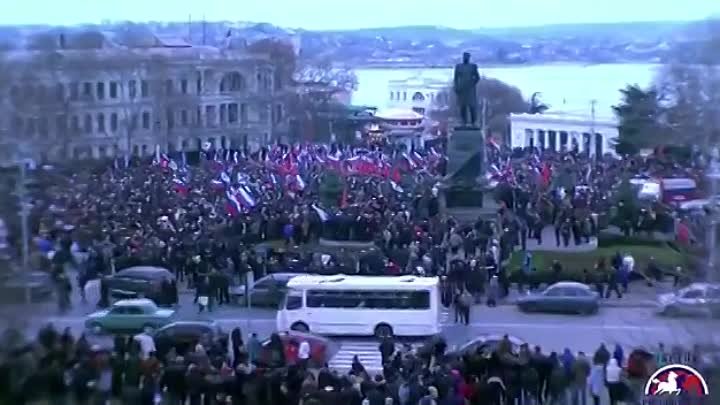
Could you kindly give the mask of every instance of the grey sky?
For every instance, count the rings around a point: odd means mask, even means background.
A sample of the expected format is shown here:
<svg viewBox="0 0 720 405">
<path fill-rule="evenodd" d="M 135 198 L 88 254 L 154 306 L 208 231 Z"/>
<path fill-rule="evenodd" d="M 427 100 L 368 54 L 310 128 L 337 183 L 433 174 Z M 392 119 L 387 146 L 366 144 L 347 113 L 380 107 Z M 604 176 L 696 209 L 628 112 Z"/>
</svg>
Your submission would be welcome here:
<svg viewBox="0 0 720 405">
<path fill-rule="evenodd" d="M 370 27 L 410 25 L 439 25 L 457 28 L 504 27 L 568 23 L 671 20 L 697 20 L 720 14 L 720 1 L 716 0 L 505 0 L 445 0 L 439 1 L 413 0 L 204 0 L 60 0 L 56 2 L 47 0 L 5 0 L 12 3 L 12 7 L 4 7 L 0 17 L 0 24 L 46 24 L 59 25 L 83 23 L 97 23 L 104 20 L 161 21 L 186 21 L 191 14 L 194 19 L 221 20 L 267 22 L 281 26 L 314 29 L 352 29 Z"/>
</svg>

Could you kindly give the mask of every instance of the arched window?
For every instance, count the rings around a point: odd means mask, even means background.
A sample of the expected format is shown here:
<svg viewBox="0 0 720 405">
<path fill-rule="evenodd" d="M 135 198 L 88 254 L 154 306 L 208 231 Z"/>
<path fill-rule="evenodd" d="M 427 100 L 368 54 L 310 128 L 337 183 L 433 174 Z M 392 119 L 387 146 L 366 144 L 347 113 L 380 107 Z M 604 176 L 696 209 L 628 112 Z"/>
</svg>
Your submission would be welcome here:
<svg viewBox="0 0 720 405">
<path fill-rule="evenodd" d="M 413 101 L 423 101 L 425 100 L 425 96 L 420 92 L 415 92 L 412 98 Z"/>
<path fill-rule="evenodd" d="M 238 72 L 231 72 L 224 75 L 220 83 L 220 92 L 237 92 L 245 90 L 246 86 L 246 81 L 243 75 Z"/>
</svg>

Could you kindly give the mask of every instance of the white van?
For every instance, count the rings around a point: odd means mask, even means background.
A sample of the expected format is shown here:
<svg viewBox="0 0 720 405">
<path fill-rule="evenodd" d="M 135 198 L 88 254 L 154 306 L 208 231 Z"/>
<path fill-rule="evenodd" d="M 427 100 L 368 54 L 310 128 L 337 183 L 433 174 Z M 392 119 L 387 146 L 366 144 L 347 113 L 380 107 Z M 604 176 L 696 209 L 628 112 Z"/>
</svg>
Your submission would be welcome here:
<svg viewBox="0 0 720 405">
<path fill-rule="evenodd" d="M 284 305 L 278 311 L 276 320 L 278 331 L 294 330 L 332 335 L 419 336 L 437 335 L 440 331 L 441 308 L 438 278 L 432 277 L 400 276 L 396 277 L 380 276 L 354 276 L 340 275 L 330 276 L 302 275 L 292 278 L 288 283 Z"/>
</svg>

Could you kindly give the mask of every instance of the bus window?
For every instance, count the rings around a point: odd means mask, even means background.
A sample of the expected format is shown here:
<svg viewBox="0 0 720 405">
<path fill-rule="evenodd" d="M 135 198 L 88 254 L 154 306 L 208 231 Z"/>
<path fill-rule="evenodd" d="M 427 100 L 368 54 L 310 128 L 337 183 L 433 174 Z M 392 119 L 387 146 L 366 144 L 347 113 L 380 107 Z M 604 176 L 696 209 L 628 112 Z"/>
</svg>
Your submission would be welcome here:
<svg viewBox="0 0 720 405">
<path fill-rule="evenodd" d="M 430 308 L 430 291 L 307 291 L 307 307 L 316 308 L 379 309 L 383 310 L 392 309 L 407 309 L 418 310 Z"/>
<path fill-rule="evenodd" d="M 302 306 L 302 296 L 300 295 L 292 294 L 288 294 L 286 297 L 286 302 L 285 309 L 289 310 L 293 310 L 300 309 Z"/>
</svg>

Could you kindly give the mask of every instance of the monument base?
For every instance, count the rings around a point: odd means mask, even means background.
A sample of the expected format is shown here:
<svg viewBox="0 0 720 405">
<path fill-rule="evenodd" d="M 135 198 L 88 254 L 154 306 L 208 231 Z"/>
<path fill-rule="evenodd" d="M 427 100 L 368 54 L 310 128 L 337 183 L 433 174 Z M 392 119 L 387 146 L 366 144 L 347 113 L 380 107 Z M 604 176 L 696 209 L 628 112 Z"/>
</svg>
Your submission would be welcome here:
<svg viewBox="0 0 720 405">
<path fill-rule="evenodd" d="M 457 185 L 452 185 L 445 191 L 446 195 L 446 204 L 447 208 L 472 207 L 483 208 L 483 197 L 484 193 L 481 189 L 474 187 L 469 187 Z"/>
<path fill-rule="evenodd" d="M 484 174 L 482 169 L 484 165 L 483 158 L 484 139 L 482 130 L 475 128 L 456 128 L 448 139 L 447 158 L 447 166 L 446 175 L 454 177 L 458 175 L 474 180 L 475 178 Z M 475 160 L 477 167 L 469 168 L 472 173 L 465 173 L 463 169 L 471 160 Z"/>
</svg>

